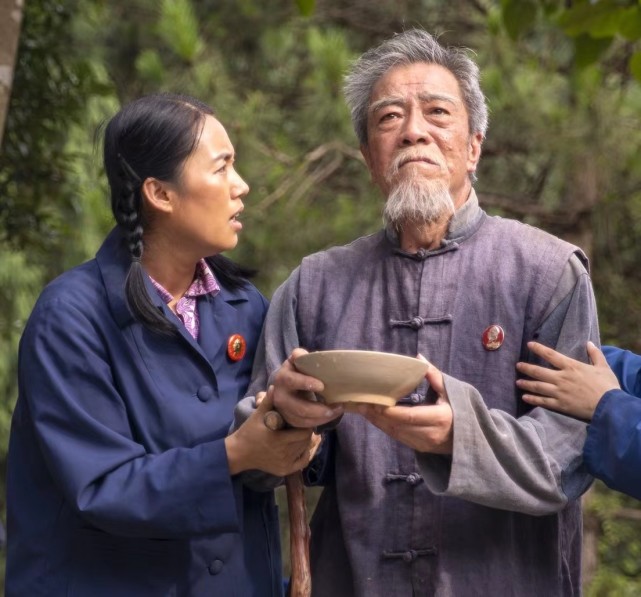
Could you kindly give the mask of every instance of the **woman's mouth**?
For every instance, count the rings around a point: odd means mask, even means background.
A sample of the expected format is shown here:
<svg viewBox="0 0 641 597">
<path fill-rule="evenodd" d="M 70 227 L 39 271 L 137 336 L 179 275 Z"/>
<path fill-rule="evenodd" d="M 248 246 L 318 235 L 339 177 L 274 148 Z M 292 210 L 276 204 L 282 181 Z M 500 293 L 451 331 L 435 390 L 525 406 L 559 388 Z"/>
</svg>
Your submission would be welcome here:
<svg viewBox="0 0 641 597">
<path fill-rule="evenodd" d="M 230 222 L 232 226 L 235 230 L 241 230 L 242 228 L 242 223 L 240 219 L 241 211 L 240 211 L 236 213 L 230 218 Z"/>
</svg>

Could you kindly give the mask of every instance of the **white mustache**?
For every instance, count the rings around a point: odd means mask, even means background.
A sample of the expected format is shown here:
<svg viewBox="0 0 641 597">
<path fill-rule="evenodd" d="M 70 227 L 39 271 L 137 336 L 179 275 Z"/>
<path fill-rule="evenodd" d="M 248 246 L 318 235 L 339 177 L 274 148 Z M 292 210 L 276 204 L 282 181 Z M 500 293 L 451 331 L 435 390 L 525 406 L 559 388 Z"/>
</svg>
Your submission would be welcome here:
<svg viewBox="0 0 641 597">
<path fill-rule="evenodd" d="M 388 179 L 394 178 L 398 173 L 402 166 L 409 162 L 416 161 L 424 161 L 439 167 L 442 171 L 444 168 L 444 164 L 439 160 L 429 155 L 427 155 L 423 148 L 409 148 L 396 155 L 389 167 L 388 172 Z"/>
</svg>

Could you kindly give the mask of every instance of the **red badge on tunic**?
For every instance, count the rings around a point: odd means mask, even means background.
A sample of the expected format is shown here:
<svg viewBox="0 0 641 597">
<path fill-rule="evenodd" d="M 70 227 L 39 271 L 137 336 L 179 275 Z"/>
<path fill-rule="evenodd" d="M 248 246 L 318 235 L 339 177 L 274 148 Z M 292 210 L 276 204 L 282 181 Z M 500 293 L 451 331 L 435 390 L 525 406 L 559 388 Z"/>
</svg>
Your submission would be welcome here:
<svg viewBox="0 0 641 597">
<path fill-rule="evenodd" d="M 502 327 L 497 324 L 492 324 L 484 330 L 482 337 L 482 342 L 485 349 L 489 351 L 493 351 L 499 349 L 503 343 L 504 339 L 504 331 Z"/>
<path fill-rule="evenodd" d="M 242 335 L 238 334 L 234 334 L 229 337 L 227 344 L 227 353 L 229 357 L 232 361 L 238 361 L 242 359 L 245 355 L 247 346 L 246 341 Z"/>
</svg>

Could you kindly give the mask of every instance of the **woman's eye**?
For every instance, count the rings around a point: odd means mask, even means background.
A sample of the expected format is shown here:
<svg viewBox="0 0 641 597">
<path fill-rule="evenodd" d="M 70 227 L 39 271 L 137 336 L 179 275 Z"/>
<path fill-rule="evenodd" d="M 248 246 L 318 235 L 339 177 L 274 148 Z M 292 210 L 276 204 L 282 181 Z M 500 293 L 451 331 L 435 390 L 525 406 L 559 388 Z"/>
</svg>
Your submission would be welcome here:
<svg viewBox="0 0 641 597">
<path fill-rule="evenodd" d="M 226 164 L 221 167 L 221 168 L 216 171 L 217 174 L 226 172 L 227 168 L 227 164 Z"/>
</svg>

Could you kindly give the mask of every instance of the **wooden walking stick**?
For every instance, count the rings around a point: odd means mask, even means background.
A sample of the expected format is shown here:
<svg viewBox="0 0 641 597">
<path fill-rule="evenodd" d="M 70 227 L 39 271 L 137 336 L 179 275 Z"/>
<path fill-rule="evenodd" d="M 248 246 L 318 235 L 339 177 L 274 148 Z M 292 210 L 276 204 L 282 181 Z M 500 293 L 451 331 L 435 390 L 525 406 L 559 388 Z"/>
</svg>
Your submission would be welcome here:
<svg viewBox="0 0 641 597">
<path fill-rule="evenodd" d="M 290 552 L 291 574 L 288 593 L 289 597 L 311 597 L 311 576 L 309 554 L 310 529 L 307 520 L 307 515 L 304 484 L 302 472 L 298 471 L 285 477 L 285 483 L 288 507 L 290 534 Z M 275 431 L 288 426 L 281 415 L 276 410 L 270 410 L 264 416 L 264 422 L 267 427 Z"/>
</svg>

